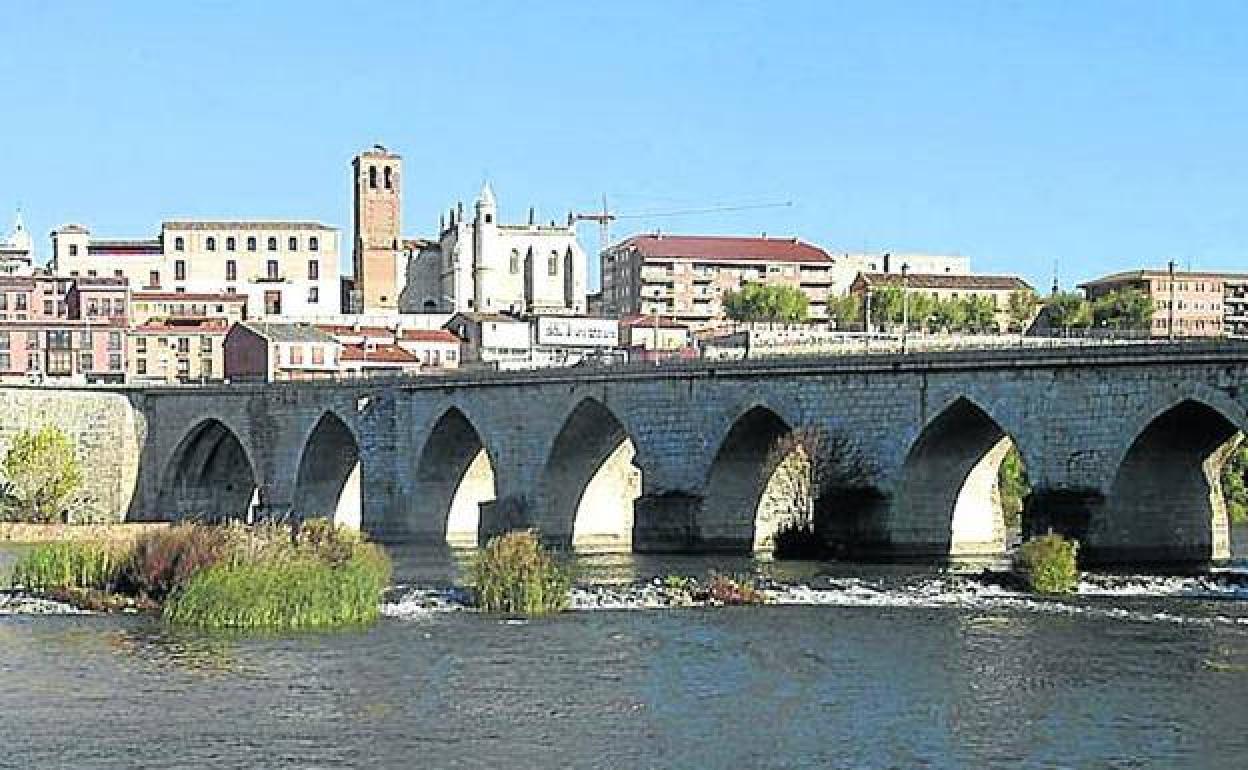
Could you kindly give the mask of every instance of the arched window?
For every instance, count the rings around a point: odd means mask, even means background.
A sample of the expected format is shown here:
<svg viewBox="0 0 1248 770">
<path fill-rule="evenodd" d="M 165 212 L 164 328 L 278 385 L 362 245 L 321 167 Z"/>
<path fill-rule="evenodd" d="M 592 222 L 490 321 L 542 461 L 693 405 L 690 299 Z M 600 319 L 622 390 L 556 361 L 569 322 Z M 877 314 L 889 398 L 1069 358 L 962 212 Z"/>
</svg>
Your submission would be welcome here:
<svg viewBox="0 0 1248 770">
<path fill-rule="evenodd" d="M 387 166 L 384 169 L 384 186 L 386 190 L 393 189 L 392 176 L 392 171 L 391 167 Z"/>
<path fill-rule="evenodd" d="M 293 251 L 298 251 L 298 238 L 294 236 L 288 237 L 288 250 Z"/>
<path fill-rule="evenodd" d="M 553 276 L 557 276 L 559 273 L 559 255 L 556 250 L 552 250 L 548 259 L 548 275 Z"/>
<path fill-rule="evenodd" d="M 236 250 L 236 238 L 231 236 L 226 238 L 226 250 L 232 252 Z"/>
<path fill-rule="evenodd" d="M 185 243 L 184 238 L 179 236 L 175 238 L 174 243 L 174 247 L 176 251 L 183 251 L 185 247 Z"/>
<path fill-rule="evenodd" d="M 319 238 L 315 236 L 311 236 L 309 239 L 309 243 L 308 246 L 309 250 L 314 252 L 319 250 Z"/>
<path fill-rule="evenodd" d="M 215 237 L 210 236 L 206 238 L 205 245 L 206 250 L 211 251 L 216 251 L 216 241 Z"/>
<path fill-rule="evenodd" d="M 276 251 L 278 247 L 276 242 L 278 242 L 276 237 L 269 237 L 267 240 L 267 247 L 268 251 Z"/>
<path fill-rule="evenodd" d="M 512 249 L 510 256 L 510 273 L 514 275 L 519 273 L 519 267 L 520 257 L 517 249 Z"/>
<path fill-rule="evenodd" d="M 257 250 L 257 239 L 254 237 L 247 237 L 247 250 L 253 252 Z"/>
<path fill-rule="evenodd" d="M 369 166 L 369 185 L 370 189 L 377 189 L 377 170 L 375 166 Z"/>
</svg>

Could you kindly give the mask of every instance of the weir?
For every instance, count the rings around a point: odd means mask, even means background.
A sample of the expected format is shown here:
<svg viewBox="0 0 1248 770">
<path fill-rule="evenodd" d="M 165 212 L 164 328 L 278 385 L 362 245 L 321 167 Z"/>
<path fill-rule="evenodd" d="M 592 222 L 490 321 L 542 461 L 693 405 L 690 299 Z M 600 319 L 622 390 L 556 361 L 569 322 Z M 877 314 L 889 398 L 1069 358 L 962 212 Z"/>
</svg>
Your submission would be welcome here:
<svg viewBox="0 0 1248 770">
<path fill-rule="evenodd" d="M 185 387 L 4 388 L 0 441 L 25 425 L 25 414 L 62 426 L 80 440 L 97 498 L 133 520 L 331 515 L 385 541 L 424 541 L 470 546 L 501 530 L 535 526 L 552 545 L 585 550 L 745 552 L 768 549 L 787 504 L 775 485 L 778 441 L 798 430 L 817 430 L 840 436 L 871 472 L 848 487 L 822 490 L 810 504 L 817 532 L 851 556 L 940 562 L 963 555 L 990 556 L 1005 548 L 996 470 L 1009 447 L 1018 448 L 1032 485 L 1024 526 L 1078 535 L 1088 562 L 1214 562 L 1229 555 L 1217 474 L 1248 423 L 1248 345 L 1223 342 L 1103 346 L 813 358 L 487 374 L 420 379 Z"/>
</svg>

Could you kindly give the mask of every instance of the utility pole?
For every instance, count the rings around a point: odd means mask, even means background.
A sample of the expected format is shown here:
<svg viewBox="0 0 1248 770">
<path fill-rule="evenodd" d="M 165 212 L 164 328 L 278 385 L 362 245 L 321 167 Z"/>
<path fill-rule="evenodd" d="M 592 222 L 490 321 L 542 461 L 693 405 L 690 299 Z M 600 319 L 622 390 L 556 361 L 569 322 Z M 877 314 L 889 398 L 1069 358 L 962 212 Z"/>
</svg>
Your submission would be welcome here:
<svg viewBox="0 0 1248 770">
<path fill-rule="evenodd" d="M 1175 290 L 1175 269 L 1176 265 L 1175 260 L 1171 259 L 1168 263 L 1169 287 L 1168 320 L 1168 341 L 1173 342 L 1175 338 L 1174 333 Z"/>
<path fill-rule="evenodd" d="M 903 355 L 906 354 L 908 334 L 908 298 L 907 285 L 908 263 L 903 263 L 900 268 L 901 278 L 901 285 L 903 297 L 903 307 L 901 351 Z"/>
</svg>

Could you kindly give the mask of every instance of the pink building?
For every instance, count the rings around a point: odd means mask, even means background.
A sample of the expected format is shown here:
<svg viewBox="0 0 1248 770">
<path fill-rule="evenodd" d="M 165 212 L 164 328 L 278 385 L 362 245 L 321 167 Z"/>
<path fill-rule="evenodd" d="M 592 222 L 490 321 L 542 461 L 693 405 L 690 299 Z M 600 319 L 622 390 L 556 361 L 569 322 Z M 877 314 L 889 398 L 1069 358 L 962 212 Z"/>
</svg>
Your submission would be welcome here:
<svg viewBox="0 0 1248 770">
<path fill-rule="evenodd" d="M 128 286 L 124 279 L 95 279 L 55 277 L 44 272 L 29 276 L 0 276 L 0 381 L 21 381 L 73 380 L 83 382 L 121 382 L 125 380 Z"/>
</svg>

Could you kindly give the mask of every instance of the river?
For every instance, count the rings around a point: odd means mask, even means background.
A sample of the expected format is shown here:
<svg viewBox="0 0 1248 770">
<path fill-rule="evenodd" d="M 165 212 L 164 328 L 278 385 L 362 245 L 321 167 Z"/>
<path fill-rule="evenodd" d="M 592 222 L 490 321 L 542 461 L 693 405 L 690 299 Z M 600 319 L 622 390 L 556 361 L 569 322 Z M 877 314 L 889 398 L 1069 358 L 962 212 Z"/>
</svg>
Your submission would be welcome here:
<svg viewBox="0 0 1248 770">
<path fill-rule="evenodd" d="M 0 615 L 0 767 L 129 768 L 133 767 L 760 768 L 815 767 L 876 768 L 1243 768 L 1248 760 L 1248 591 L 1195 580 L 1109 581 L 1069 601 L 1039 601 L 919 568 L 787 564 L 702 558 L 600 557 L 582 559 L 581 578 L 606 585 L 675 572 L 701 576 L 710 568 L 760 571 L 812 590 L 789 594 L 806 605 L 745 608 L 581 611 L 530 621 L 418 608 L 404 588 L 396 591 L 385 618 L 368 631 L 243 639 L 168 630 L 149 617 Z M 455 582 L 463 564 L 438 551 L 395 550 L 398 582 L 435 593 Z M 0 548 L 0 574 L 15 554 Z"/>
</svg>

